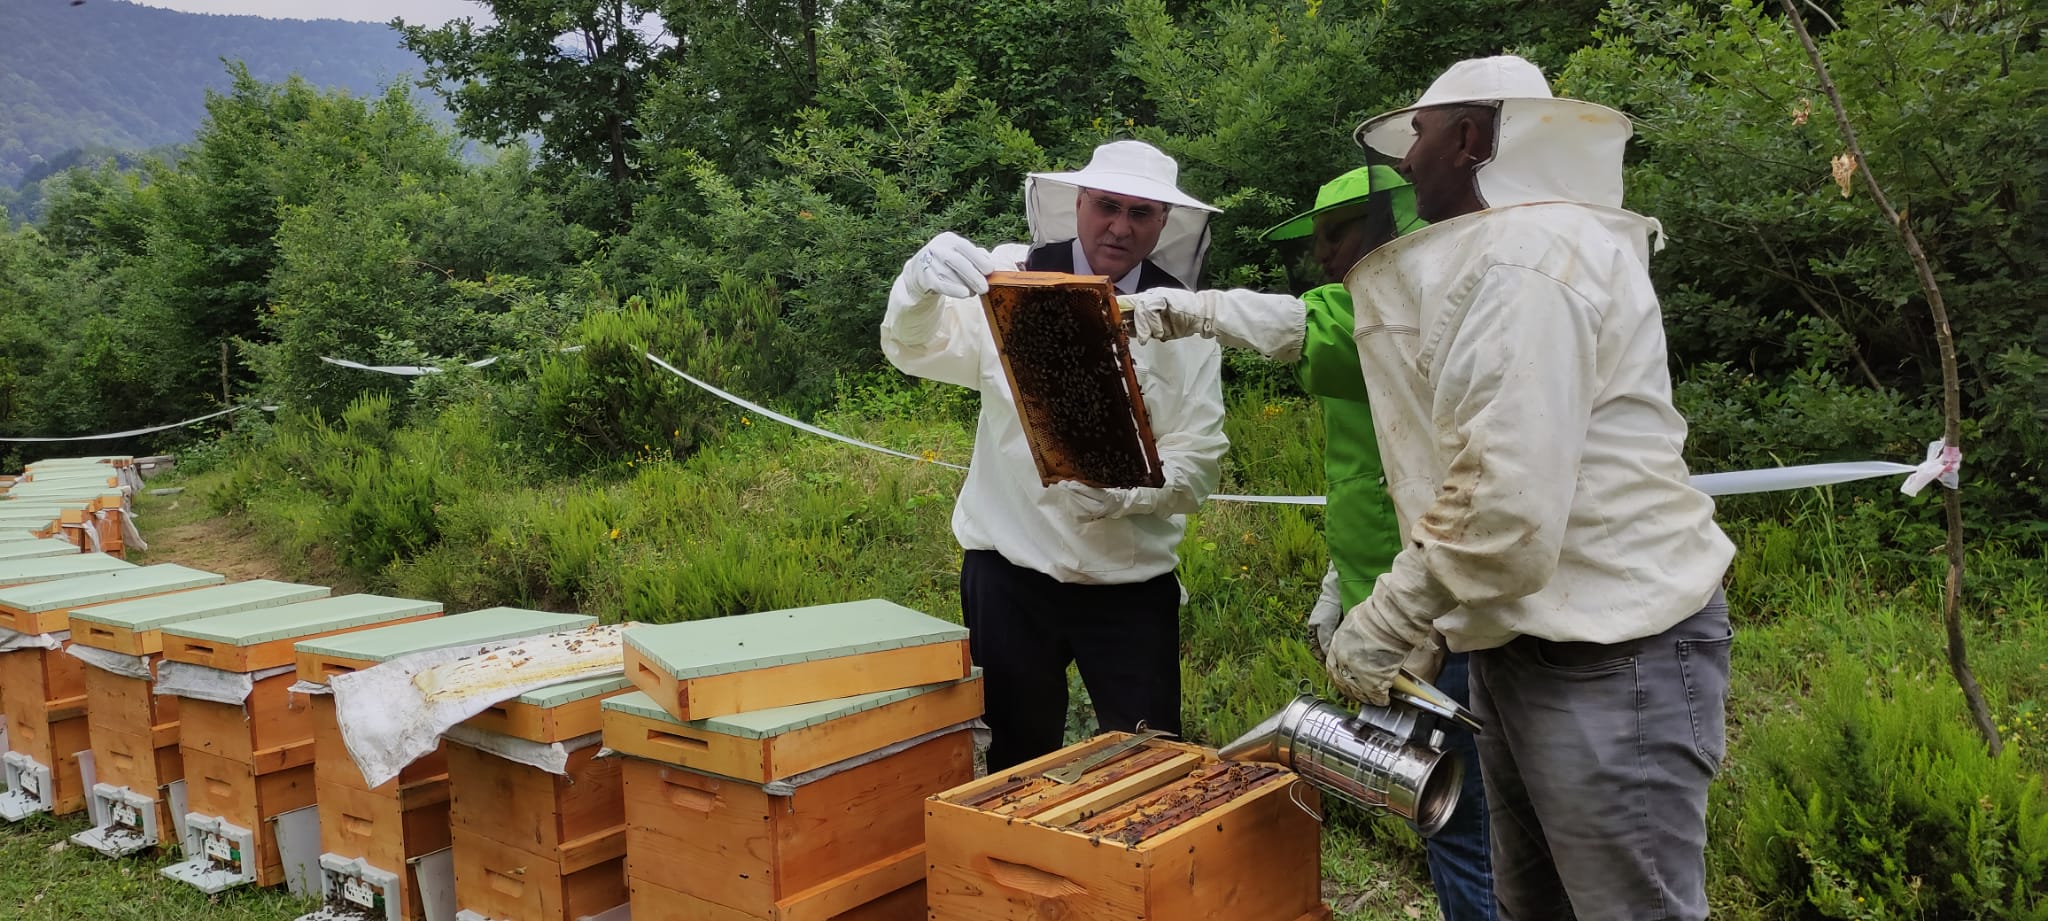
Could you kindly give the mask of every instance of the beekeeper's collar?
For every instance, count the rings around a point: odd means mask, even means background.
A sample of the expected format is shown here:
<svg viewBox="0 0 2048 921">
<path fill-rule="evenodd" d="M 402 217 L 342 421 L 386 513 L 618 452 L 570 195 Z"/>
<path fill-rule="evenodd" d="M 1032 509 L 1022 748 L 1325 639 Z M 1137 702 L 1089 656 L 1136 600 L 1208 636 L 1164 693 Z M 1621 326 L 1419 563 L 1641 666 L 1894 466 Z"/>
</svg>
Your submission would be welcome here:
<svg viewBox="0 0 2048 921">
<path fill-rule="evenodd" d="M 1025 186 L 1027 217 L 1033 245 L 1073 239 L 1078 233 L 1076 206 L 1077 190 L 1084 188 L 1159 201 L 1170 205 L 1167 223 L 1148 259 L 1189 286 L 1199 286 L 1198 278 L 1210 241 L 1208 219 L 1219 210 L 1181 191 L 1177 186 L 1178 163 L 1151 144 L 1128 139 L 1098 146 L 1083 170 L 1028 174 Z"/>
<path fill-rule="evenodd" d="M 1622 163 L 1625 145 L 1633 130 L 1628 118 L 1616 110 L 1583 101 L 1554 97 L 1538 67 L 1515 55 L 1460 61 L 1438 78 L 1414 105 L 1371 118 L 1359 126 L 1354 136 L 1360 145 L 1397 158 L 1405 156 L 1415 137 L 1409 121 L 1414 110 L 1444 105 L 1499 103 L 1499 114 L 1493 157 L 1478 168 L 1475 174 L 1482 203 L 1489 209 L 1540 201 L 1570 201 L 1618 209 L 1623 203 Z"/>
</svg>

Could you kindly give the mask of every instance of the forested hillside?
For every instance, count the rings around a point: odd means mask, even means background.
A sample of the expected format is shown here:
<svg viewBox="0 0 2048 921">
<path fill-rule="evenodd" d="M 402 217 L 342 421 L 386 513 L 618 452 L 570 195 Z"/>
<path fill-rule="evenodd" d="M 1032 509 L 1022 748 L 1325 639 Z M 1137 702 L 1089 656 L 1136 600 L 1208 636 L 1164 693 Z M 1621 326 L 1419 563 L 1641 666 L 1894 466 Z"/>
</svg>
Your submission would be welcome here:
<svg viewBox="0 0 2048 921">
<path fill-rule="evenodd" d="M 204 119 L 205 91 L 229 85 L 222 59 L 243 61 L 256 79 L 275 82 L 297 73 L 312 85 L 371 96 L 408 73 L 417 76 L 424 67 L 384 24 L 193 14 L 111 0 L 72 5 L 66 0 L 8 0 L 0 5 L 0 186 L 13 187 L 38 178 L 74 148 L 131 151 L 188 141 Z"/>
</svg>

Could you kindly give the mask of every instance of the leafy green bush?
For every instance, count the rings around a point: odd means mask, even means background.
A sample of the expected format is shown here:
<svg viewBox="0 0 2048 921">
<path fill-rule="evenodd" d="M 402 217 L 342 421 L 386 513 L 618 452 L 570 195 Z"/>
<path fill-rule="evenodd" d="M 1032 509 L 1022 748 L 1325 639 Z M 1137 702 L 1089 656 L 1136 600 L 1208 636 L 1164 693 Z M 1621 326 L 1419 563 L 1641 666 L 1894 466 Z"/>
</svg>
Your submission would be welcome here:
<svg viewBox="0 0 2048 921">
<path fill-rule="evenodd" d="M 578 351 L 556 353 L 544 358 L 534 377 L 536 421 L 531 436 L 543 440 L 542 453 L 555 454 L 555 438 L 567 438 L 569 460 L 578 464 L 613 464 L 637 457 L 688 457 L 704 439 L 740 417 L 739 410 L 648 361 L 650 352 L 690 375 L 739 394 L 789 394 L 802 361 L 796 337 L 778 321 L 779 299 L 773 290 L 727 274 L 713 292 L 693 304 L 683 291 L 631 299 L 622 310 L 596 312 L 583 319 L 570 337 Z"/>
<path fill-rule="evenodd" d="M 1758 899 L 1778 906 L 1779 917 L 1881 919 L 2048 919 L 2048 794 L 2040 774 L 2025 770 L 2015 748 L 1992 758 L 1964 721 L 1958 692 L 1937 679 L 1901 671 L 1879 677 L 1845 658 L 1815 677 L 1813 691 L 1798 712 L 1781 713 L 1748 730 L 1730 782 L 1717 787 L 1713 843 L 1718 861 L 1735 870 Z"/>
</svg>

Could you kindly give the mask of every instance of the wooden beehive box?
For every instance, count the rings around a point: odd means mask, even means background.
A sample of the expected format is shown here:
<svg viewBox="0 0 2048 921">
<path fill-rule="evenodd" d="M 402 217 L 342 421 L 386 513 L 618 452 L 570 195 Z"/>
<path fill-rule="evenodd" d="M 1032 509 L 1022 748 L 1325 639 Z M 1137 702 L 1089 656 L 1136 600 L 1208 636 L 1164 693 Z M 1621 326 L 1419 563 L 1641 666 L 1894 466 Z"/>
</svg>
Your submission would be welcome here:
<svg viewBox="0 0 2048 921">
<path fill-rule="evenodd" d="M 177 697 L 154 694 L 149 680 L 89 667 L 84 669 L 88 724 L 99 784 L 124 789 L 158 801 L 158 842 L 174 842 L 174 824 L 163 788 L 183 778 Z M 259 579 L 77 609 L 71 615 L 72 643 L 149 660 L 153 674 L 162 649 L 162 628 L 172 624 L 246 610 L 274 607 L 328 596 L 329 588 Z"/>
<path fill-rule="evenodd" d="M 90 750 L 85 669 L 82 662 L 62 651 L 68 640 L 55 649 L 22 649 L 0 654 L 0 712 L 7 716 L 9 749 L 27 756 L 50 773 L 53 813 L 64 816 L 85 808 L 88 794 L 80 768 L 79 753 Z M 220 583 L 222 576 L 176 565 L 163 565 L 128 569 L 0 588 L 0 628 L 27 634 L 51 634 L 70 630 L 70 614 L 76 608 Z"/>
<path fill-rule="evenodd" d="M 634 692 L 623 675 L 566 682 L 531 692 L 497 706 L 465 724 L 469 728 L 539 744 L 574 743 L 562 775 L 459 743 L 448 747 L 457 908 L 493 920 L 572 921 L 627 903 L 622 758 L 597 758 L 602 748 L 589 738 L 601 725 L 599 704 L 610 697 Z"/>
<path fill-rule="evenodd" d="M 76 608 L 221 584 L 225 576 L 173 564 L 160 564 L 90 573 L 0 589 L 0 628 L 31 634 L 50 633 L 69 630 L 69 614 Z"/>
<path fill-rule="evenodd" d="M 617 752 L 758 784 L 780 780 L 975 719 L 983 713 L 982 685 L 978 672 L 973 677 L 942 683 L 690 721 L 678 721 L 642 692 L 605 701 L 605 744 Z"/>
<path fill-rule="evenodd" d="M 625 632 L 627 677 L 672 715 L 685 721 L 962 679 L 970 673 L 966 629 L 880 599 L 632 628 Z"/>
<path fill-rule="evenodd" d="M 1109 278 L 1048 272 L 993 272 L 982 301 L 1043 486 L 1068 479 L 1102 487 L 1160 487 L 1165 481 L 1129 343 L 1121 323 Z"/>
<path fill-rule="evenodd" d="M 76 555 L 80 552 L 77 547 L 61 540 L 50 538 L 32 538 L 25 540 L 0 542 L 0 562 L 13 560 L 42 558 L 55 556 Z"/>
<path fill-rule="evenodd" d="M 223 820 L 254 835 L 253 854 L 240 850 L 235 861 L 211 859 L 246 874 L 260 887 L 284 883 L 284 870 L 269 819 L 315 803 L 315 730 L 310 703 L 288 691 L 296 679 L 293 647 L 298 641 L 437 617 L 442 607 L 435 602 L 361 594 L 332 597 L 181 622 L 161 628 L 164 661 L 250 675 L 255 681 L 250 695 L 240 707 L 199 699 L 180 699 L 180 750 L 187 782 L 188 815 Z M 188 863 L 211 858 L 188 847 Z M 201 850 L 217 842 L 200 840 Z"/>
<path fill-rule="evenodd" d="M 931 797 L 926 806 L 930 921 L 1030 921 L 1050 917 L 1086 921 L 1168 921 L 1208 917 L 1247 921 L 1322 921 L 1330 916 L 1320 899 L 1320 825 L 1308 811 L 1319 804 L 1314 789 L 1272 765 L 1220 762 L 1208 750 L 1158 739 L 1088 770 L 1077 782 L 1061 785 L 1041 774 L 1089 757 L 1131 738 L 1126 733 L 1111 733 Z"/>
<path fill-rule="evenodd" d="M 315 733 L 315 773 L 323 856 L 355 860 L 396 877 L 397 892 L 371 894 L 372 906 L 355 906 L 383 911 L 381 899 L 401 905 L 399 917 L 412 921 L 426 916 L 411 861 L 451 846 L 447 746 L 409 765 L 398 777 L 374 788 L 369 786 L 345 747 L 332 696 L 317 695 L 311 700 Z M 335 675 L 357 671 L 413 653 L 523 638 L 578 629 L 595 623 L 595 617 L 503 608 L 495 608 L 299 642 L 294 648 L 299 680 L 324 685 Z M 349 908 L 340 892 L 329 892 L 331 908 Z"/>
<path fill-rule="evenodd" d="M 0 587 L 24 585 L 99 573 L 139 568 L 123 560 L 103 554 L 91 553 L 80 553 L 66 556 L 0 562 Z M 6 527 L 5 521 L 0 521 L 0 528 Z"/>
<path fill-rule="evenodd" d="M 974 749 L 971 730 L 963 729 L 938 736 L 893 754 L 798 785 L 785 795 L 756 784 L 631 757 L 623 765 L 628 843 L 627 860 L 635 919 L 664 918 L 799 921 L 806 919 L 864 918 L 870 921 L 923 921 L 923 899 L 902 892 L 924 884 L 923 799 L 973 777 Z"/>
</svg>

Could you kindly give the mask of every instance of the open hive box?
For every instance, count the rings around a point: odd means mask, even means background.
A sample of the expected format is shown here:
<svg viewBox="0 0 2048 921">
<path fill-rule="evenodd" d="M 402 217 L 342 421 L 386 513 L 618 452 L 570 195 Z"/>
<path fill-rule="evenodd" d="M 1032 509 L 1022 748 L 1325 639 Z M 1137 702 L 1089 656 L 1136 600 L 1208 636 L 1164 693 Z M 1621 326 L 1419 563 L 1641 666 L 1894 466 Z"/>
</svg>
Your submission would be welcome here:
<svg viewBox="0 0 2048 921">
<path fill-rule="evenodd" d="M 628 902 L 622 758 L 600 758 L 603 701 L 635 691 L 622 675 L 574 680 L 533 691 L 493 706 L 449 734 L 448 759 L 458 921 L 572 921 L 613 909 Z M 509 755 L 521 749 L 532 751 L 547 745 L 561 754 L 560 772 Z"/>
<path fill-rule="evenodd" d="M 73 610 L 126 599 L 154 596 L 220 583 L 224 576 L 176 565 L 132 567 L 0 589 L 0 628 L 41 640 L 0 654 L 0 710 L 8 717 L 8 750 L 0 759 L 4 762 L 8 792 L 0 801 L 0 814 L 13 821 L 39 811 L 65 816 L 86 808 L 88 792 L 81 757 L 90 753 L 85 667 L 79 659 L 67 654 Z M 41 562 L 81 558 L 55 557 Z"/>
<path fill-rule="evenodd" d="M 315 741 L 315 778 L 320 821 L 322 892 L 328 917 L 362 915 L 378 921 L 423 921 L 430 913 L 425 890 L 445 893 L 445 904 L 434 906 L 433 917 L 443 918 L 454 912 L 453 859 L 451 848 L 449 766 L 446 745 L 407 766 L 396 778 L 372 788 L 345 746 L 335 697 L 316 692 L 311 701 Z M 308 685 L 326 685 L 335 675 L 357 671 L 415 653 L 525 639 L 574 630 L 596 623 L 594 617 L 498 607 L 298 642 L 294 647 L 298 680 Z"/>
<path fill-rule="evenodd" d="M 211 893 L 248 883 L 271 887 L 287 882 L 277 826 L 284 816 L 315 805 L 315 730 L 309 698 L 289 692 L 296 678 L 294 644 L 305 639 L 331 636 L 439 616 L 440 603 L 360 594 L 326 598 L 172 624 L 162 628 L 163 659 L 157 690 L 179 695 L 180 751 L 188 789 L 183 847 L 187 860 L 162 869 L 162 874 Z"/>
<path fill-rule="evenodd" d="M 1083 921 L 1175 921 L 1207 917 L 1246 921 L 1321 921 L 1330 915 L 1320 898 L 1320 823 L 1308 812 L 1319 804 L 1314 789 L 1273 765 L 1218 761 L 1208 750 L 1160 739 L 1111 755 L 1131 735 L 1111 733 L 931 797 L 925 805 L 930 921 L 1033 921 L 1053 917 Z M 1058 783 L 1043 774 L 1107 754 L 1072 783 Z"/>
<path fill-rule="evenodd" d="M 990 289 L 982 300 L 1043 486 L 1068 479 L 1099 487 L 1158 487 L 1164 484 L 1163 473 L 1128 341 L 1123 331 L 1109 278 L 1044 272 L 996 272 L 989 277 Z"/>
<path fill-rule="evenodd" d="M 100 825 L 72 837 L 73 842 L 111 856 L 121 856 L 161 844 L 176 844 L 181 812 L 174 812 L 170 787 L 183 781 L 183 761 L 179 748 L 178 697 L 154 694 L 152 684 L 162 650 L 162 629 L 168 625 L 241 611 L 267 608 L 327 597 L 329 588 L 257 579 L 78 609 L 71 613 L 72 642 L 89 664 L 84 670 L 88 726 L 98 779 L 90 793 L 99 803 Z"/>
</svg>

